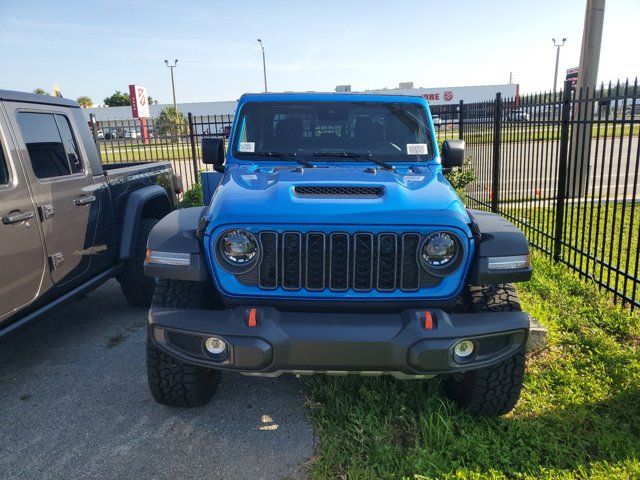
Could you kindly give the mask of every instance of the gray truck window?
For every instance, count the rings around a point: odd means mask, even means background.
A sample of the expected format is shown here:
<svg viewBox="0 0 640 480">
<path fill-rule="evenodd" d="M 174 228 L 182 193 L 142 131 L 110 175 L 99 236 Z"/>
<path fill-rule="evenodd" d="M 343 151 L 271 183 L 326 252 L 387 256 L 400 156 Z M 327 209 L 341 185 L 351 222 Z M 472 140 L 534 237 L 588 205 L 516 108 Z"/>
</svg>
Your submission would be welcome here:
<svg viewBox="0 0 640 480">
<path fill-rule="evenodd" d="M 77 146 L 72 134 L 68 120 L 64 115 L 42 113 L 18 112 L 17 118 L 29 155 L 33 170 L 37 178 L 43 179 L 68 175 L 82 172 L 82 165 Z"/>
<path fill-rule="evenodd" d="M 8 169 L 5 157 L 3 151 L 0 147 L 0 185 L 4 185 L 8 183 L 9 181 Z"/>
</svg>

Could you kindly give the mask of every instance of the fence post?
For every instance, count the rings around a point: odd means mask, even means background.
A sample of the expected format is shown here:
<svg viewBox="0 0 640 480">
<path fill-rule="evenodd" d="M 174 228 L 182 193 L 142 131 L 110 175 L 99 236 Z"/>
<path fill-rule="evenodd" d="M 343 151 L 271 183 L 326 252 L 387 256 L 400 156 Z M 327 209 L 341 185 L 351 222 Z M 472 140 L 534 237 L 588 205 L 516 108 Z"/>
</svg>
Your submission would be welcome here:
<svg viewBox="0 0 640 480">
<path fill-rule="evenodd" d="M 502 104 L 501 93 L 497 91 L 495 101 L 494 125 L 493 134 L 493 164 L 491 198 L 491 212 L 498 213 L 500 177 L 501 132 L 501 126 Z"/>
<path fill-rule="evenodd" d="M 200 183 L 198 168 L 198 162 L 196 144 L 196 137 L 194 129 L 193 119 L 193 115 L 189 112 L 188 114 L 189 132 L 191 147 L 192 161 L 194 177 L 194 181 L 196 184 Z"/>
<path fill-rule="evenodd" d="M 463 129 L 464 123 L 463 118 L 463 108 L 464 104 L 463 100 L 459 100 L 459 134 L 458 138 L 462 140 L 463 138 Z"/>
<path fill-rule="evenodd" d="M 566 185 L 568 154 L 569 140 L 569 132 L 571 108 L 571 94 L 572 88 L 571 81 L 569 80 L 564 82 L 561 110 L 561 127 L 560 148 L 559 163 L 556 194 L 556 215 L 554 233 L 553 259 L 556 263 L 561 259 L 566 193 Z"/>
<path fill-rule="evenodd" d="M 96 119 L 95 114 L 91 113 L 89 115 L 90 120 L 89 121 L 94 141 L 95 142 L 97 143 L 98 139 L 97 134 L 97 123 Z"/>
</svg>

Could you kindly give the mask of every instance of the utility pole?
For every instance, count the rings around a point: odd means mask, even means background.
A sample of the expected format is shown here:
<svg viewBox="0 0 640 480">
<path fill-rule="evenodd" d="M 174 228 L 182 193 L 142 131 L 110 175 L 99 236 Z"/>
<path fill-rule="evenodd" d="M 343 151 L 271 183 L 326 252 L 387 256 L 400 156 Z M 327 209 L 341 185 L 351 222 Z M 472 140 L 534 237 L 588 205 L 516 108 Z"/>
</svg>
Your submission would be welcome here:
<svg viewBox="0 0 640 480">
<path fill-rule="evenodd" d="M 173 65 L 169 64 L 168 60 L 165 59 L 164 61 L 167 67 L 170 68 L 171 74 L 172 91 L 173 95 L 173 102 L 174 110 L 177 116 L 177 108 L 176 97 L 175 86 L 174 73 L 174 69 L 177 65 L 178 59 L 175 59 Z"/>
<path fill-rule="evenodd" d="M 552 41 L 557 50 L 556 52 L 556 56 L 555 69 L 553 87 L 553 92 L 556 92 L 557 85 L 558 71 L 559 66 L 560 50 L 561 47 L 564 46 L 567 39 L 565 38 L 562 39 L 562 43 L 556 43 L 556 39 L 554 38 L 553 37 Z"/>
<path fill-rule="evenodd" d="M 509 84 L 510 84 L 514 83 L 512 82 L 513 78 L 512 72 L 509 72 Z"/>
<path fill-rule="evenodd" d="M 263 45 L 261 39 L 257 39 L 258 43 L 259 43 L 262 50 L 263 69 L 264 81 L 264 91 L 266 92 L 268 91 L 267 86 L 266 64 L 265 57 L 265 50 Z"/>
<path fill-rule="evenodd" d="M 579 68 L 575 93 L 575 97 L 587 98 L 587 91 L 591 98 L 596 87 L 602 39 L 605 7 L 605 0 L 587 0 L 585 14 Z M 591 122 L 593 118 L 593 101 L 574 103 L 574 119 L 576 123 L 572 136 L 571 155 L 569 159 L 568 192 L 571 197 L 582 197 L 586 195 L 589 175 L 591 144 Z"/>
<path fill-rule="evenodd" d="M 605 0 L 587 0 L 580 58 L 579 69 L 576 89 L 579 91 L 581 87 L 589 86 L 593 88 L 596 86 L 603 31 L 603 27 L 605 7 Z"/>
</svg>

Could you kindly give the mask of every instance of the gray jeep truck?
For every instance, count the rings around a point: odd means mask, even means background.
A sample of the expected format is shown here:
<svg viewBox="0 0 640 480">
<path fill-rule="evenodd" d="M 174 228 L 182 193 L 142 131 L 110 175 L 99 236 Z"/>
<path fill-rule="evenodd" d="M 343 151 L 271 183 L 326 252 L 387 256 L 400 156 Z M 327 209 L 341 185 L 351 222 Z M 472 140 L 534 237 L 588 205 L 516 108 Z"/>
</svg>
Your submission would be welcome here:
<svg viewBox="0 0 640 480">
<path fill-rule="evenodd" d="M 136 306 L 149 306 L 156 281 L 144 275 L 143 264 L 148 235 L 155 224 L 176 207 L 179 184 L 169 162 L 103 165 L 87 123 L 77 102 L 55 97 L 0 90 L 0 264 L 0 336 L 5 334 L 87 292 L 113 277 L 118 278 L 127 301 Z"/>
</svg>

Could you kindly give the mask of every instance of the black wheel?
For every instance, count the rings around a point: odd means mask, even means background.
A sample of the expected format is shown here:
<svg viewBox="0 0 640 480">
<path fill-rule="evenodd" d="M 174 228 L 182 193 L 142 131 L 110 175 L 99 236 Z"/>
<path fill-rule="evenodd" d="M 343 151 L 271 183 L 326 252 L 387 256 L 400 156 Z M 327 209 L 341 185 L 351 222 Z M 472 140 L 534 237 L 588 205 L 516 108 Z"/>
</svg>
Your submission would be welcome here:
<svg viewBox="0 0 640 480">
<path fill-rule="evenodd" d="M 220 380 L 220 371 L 206 368 L 185 363 L 158 349 L 148 337 L 147 342 L 147 372 L 149 386 L 153 397 L 158 403 L 175 407 L 192 407 L 206 405 L 215 392 Z M 191 282 L 160 279 L 158 283 L 153 298 L 152 306 L 183 308 L 209 308 L 216 302 L 216 298 L 211 296 L 207 282 Z"/>
<path fill-rule="evenodd" d="M 149 307 L 153 296 L 156 284 L 156 279 L 145 275 L 143 266 L 146 253 L 147 241 L 152 228 L 158 223 L 158 219 L 142 219 L 138 236 L 135 242 L 134 252 L 132 258 L 126 261 L 123 271 L 118 277 L 122 292 L 129 303 L 137 307 Z"/>
<path fill-rule="evenodd" d="M 443 379 L 443 388 L 446 395 L 460 406 L 470 412 L 478 415 L 494 417 L 503 415 L 511 411 L 518 401 L 523 384 L 525 368 L 525 345 L 520 350 L 496 365 L 458 374 L 448 376 Z M 471 286 L 468 291 L 470 309 L 475 312 L 491 312 L 520 311 L 521 307 L 514 286 L 510 284 Z"/>
</svg>

